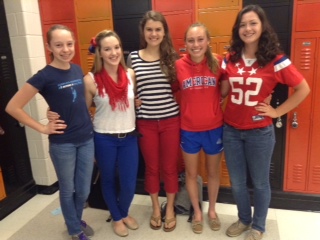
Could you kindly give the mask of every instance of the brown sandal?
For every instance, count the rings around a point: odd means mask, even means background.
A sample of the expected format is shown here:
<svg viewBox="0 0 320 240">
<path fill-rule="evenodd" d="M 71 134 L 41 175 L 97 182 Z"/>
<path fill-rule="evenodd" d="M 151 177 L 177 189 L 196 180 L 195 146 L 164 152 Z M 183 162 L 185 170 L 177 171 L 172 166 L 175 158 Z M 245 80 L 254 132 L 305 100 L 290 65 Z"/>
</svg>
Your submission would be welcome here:
<svg viewBox="0 0 320 240">
<path fill-rule="evenodd" d="M 161 216 L 156 216 L 158 217 L 151 216 L 150 221 L 150 228 L 154 230 L 158 230 L 162 227 Z M 152 223 L 153 220 L 157 225 L 155 227 Z M 161 225 L 158 225 L 159 224 Z"/>
<path fill-rule="evenodd" d="M 166 232 L 170 232 L 174 230 L 176 228 L 176 217 L 173 217 L 169 219 L 165 218 L 165 223 L 163 226 L 163 230 Z M 175 223 L 172 227 L 168 228 L 170 227 L 165 227 L 165 224 L 170 225 L 169 224 L 173 222 L 174 222 L 175 222 Z"/>
</svg>

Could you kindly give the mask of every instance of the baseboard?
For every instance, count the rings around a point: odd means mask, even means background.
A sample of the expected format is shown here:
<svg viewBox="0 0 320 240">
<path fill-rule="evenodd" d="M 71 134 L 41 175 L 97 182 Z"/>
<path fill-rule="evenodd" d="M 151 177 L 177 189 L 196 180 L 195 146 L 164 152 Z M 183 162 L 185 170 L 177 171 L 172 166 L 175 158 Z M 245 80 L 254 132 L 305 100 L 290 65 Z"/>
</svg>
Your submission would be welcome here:
<svg viewBox="0 0 320 240">
<path fill-rule="evenodd" d="M 7 195 L 7 197 L 0 201 L 0 220 L 1 220 L 18 208 L 26 202 L 37 194 L 37 188 L 35 184 L 34 180 L 32 180 L 19 188 L 15 191 Z"/>
<path fill-rule="evenodd" d="M 53 184 L 49 186 L 41 185 L 37 185 L 38 194 L 51 195 L 57 191 L 59 190 L 59 186 L 58 182 L 57 182 L 53 183 Z"/>
<path fill-rule="evenodd" d="M 272 190 L 272 196 L 270 206 L 270 208 L 292 210 L 298 210 L 305 211 L 320 212 L 320 195 L 314 194 L 307 194 L 286 192 L 277 190 Z M 234 200 L 232 195 L 231 188 L 221 187 L 219 191 L 217 202 L 231 204 L 235 204 Z M 142 194 L 146 195 L 148 194 L 144 189 L 144 179 L 137 179 L 136 194 Z M 203 200 L 206 201 L 208 200 L 208 194 L 207 187 L 203 187 Z M 165 193 L 162 189 L 159 194 L 161 196 L 165 196 Z M 249 190 L 251 194 L 252 197 L 252 190 Z"/>
</svg>

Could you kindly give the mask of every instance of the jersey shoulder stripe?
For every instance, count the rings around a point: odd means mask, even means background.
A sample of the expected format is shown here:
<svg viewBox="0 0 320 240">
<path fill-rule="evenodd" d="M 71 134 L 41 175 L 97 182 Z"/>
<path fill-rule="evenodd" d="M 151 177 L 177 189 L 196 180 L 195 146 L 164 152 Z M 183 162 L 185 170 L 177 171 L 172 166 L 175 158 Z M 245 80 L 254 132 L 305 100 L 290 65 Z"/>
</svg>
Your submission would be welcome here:
<svg viewBox="0 0 320 240">
<path fill-rule="evenodd" d="M 291 66 L 291 61 L 285 56 L 281 57 L 278 61 L 277 59 L 274 63 L 274 71 L 276 72 L 280 71 L 285 68 L 289 66 L 290 64 Z"/>
</svg>

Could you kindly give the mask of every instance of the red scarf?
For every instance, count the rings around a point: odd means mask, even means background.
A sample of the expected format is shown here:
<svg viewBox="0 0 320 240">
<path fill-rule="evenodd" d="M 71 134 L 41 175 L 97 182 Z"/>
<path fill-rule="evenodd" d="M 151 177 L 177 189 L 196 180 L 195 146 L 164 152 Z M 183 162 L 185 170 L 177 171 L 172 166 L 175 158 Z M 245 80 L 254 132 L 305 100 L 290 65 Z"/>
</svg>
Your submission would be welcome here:
<svg viewBox="0 0 320 240">
<path fill-rule="evenodd" d="M 109 103 L 111 106 L 112 110 L 115 110 L 117 106 L 119 110 L 124 111 L 129 107 L 128 96 L 127 97 L 128 89 L 128 85 L 129 83 L 127 75 L 122 65 L 119 65 L 118 70 L 118 82 L 113 81 L 109 74 L 107 72 L 104 68 L 98 73 L 95 73 L 95 80 L 97 84 L 98 88 L 99 95 L 104 98 L 104 94 L 103 90 L 104 88 L 106 93 L 109 97 Z"/>
</svg>

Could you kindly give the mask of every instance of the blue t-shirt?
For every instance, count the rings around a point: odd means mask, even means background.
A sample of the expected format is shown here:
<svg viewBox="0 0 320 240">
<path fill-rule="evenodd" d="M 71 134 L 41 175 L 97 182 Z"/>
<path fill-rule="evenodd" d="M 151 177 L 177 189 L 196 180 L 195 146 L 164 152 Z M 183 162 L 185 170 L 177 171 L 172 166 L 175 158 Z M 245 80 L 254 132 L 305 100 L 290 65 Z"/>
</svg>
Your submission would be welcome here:
<svg viewBox="0 0 320 240">
<path fill-rule="evenodd" d="M 72 64 L 71 65 L 70 69 L 66 70 L 59 69 L 48 65 L 41 70 L 29 79 L 27 82 L 39 90 L 39 92 L 44 98 L 48 104 L 51 111 L 57 112 L 60 116 L 60 119 L 64 120 L 68 127 L 64 130 L 64 134 L 50 134 L 49 137 L 50 142 L 59 143 L 75 143 L 84 142 L 93 137 L 93 129 L 91 119 L 86 105 L 84 89 L 83 74 L 81 69 L 78 65 Z"/>
</svg>

